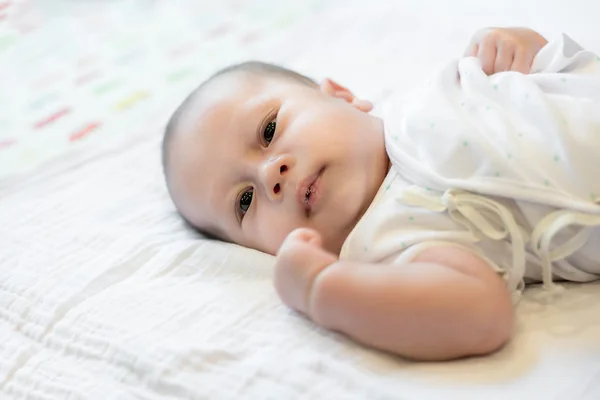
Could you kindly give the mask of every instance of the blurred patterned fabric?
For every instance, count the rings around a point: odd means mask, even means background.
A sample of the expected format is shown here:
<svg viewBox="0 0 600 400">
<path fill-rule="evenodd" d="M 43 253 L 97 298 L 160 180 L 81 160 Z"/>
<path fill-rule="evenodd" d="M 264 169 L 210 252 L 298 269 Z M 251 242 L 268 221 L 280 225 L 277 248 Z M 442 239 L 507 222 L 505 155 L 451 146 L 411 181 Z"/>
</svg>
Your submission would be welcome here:
<svg viewBox="0 0 600 400">
<path fill-rule="evenodd" d="M 0 0 L 0 177 L 27 170 L 53 157 L 85 143 L 115 139 L 140 126 L 154 110 L 172 109 L 174 102 L 212 71 L 231 62 L 253 57 L 263 47 L 285 35 L 296 23 L 321 12 L 336 1 L 330 0 L 293 1 L 267 0 L 258 2 L 247 0 L 211 1 L 204 0 L 70 1 Z"/>
</svg>

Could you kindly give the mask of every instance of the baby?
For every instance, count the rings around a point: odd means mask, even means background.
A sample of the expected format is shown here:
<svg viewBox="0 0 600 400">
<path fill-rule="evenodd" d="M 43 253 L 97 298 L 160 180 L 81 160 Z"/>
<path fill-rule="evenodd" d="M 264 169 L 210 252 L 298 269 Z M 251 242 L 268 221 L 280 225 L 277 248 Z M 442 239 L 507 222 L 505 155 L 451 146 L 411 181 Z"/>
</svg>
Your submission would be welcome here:
<svg viewBox="0 0 600 400">
<path fill-rule="evenodd" d="M 543 281 L 548 289 L 555 290 L 552 278 L 582 282 L 600 278 L 600 194 L 600 59 L 565 36 L 549 44 L 540 34 L 525 28 L 487 28 L 475 34 L 465 58 L 450 63 L 433 80 L 403 101 L 391 98 L 382 119 L 370 113 L 373 106 L 333 80 L 326 79 L 320 85 L 300 74 L 269 64 L 250 62 L 223 69 L 205 82 L 186 99 L 170 119 L 163 142 L 163 162 L 168 189 L 179 212 L 189 224 L 210 236 L 276 255 L 274 283 L 281 300 L 323 327 L 344 333 L 362 343 L 414 359 L 439 360 L 491 353 L 510 340 L 513 328 L 513 307 L 526 282 Z"/>
</svg>

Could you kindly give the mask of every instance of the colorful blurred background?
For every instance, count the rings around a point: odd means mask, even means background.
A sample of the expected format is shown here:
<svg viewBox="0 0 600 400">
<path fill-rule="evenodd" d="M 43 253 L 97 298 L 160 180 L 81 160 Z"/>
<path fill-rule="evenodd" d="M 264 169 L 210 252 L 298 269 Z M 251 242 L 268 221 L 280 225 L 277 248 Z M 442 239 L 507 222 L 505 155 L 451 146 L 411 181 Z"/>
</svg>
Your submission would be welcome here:
<svg viewBox="0 0 600 400">
<path fill-rule="evenodd" d="M 255 2 L 241 1 L 55 1 L 0 1 L 0 177 L 27 170 L 84 143 L 115 140 L 144 125 L 149 117 L 164 107 L 171 109 L 175 101 L 196 84 L 201 77 L 228 63 L 261 55 L 261 49 L 278 40 L 297 24 L 329 8 L 336 0 L 313 0 L 282 3 L 276 0 Z"/>
<path fill-rule="evenodd" d="M 419 81 L 441 62 L 461 54 L 471 34 L 478 28 L 490 25 L 526 25 L 551 34 L 564 31 L 591 48 L 599 48 L 600 36 L 588 31 L 595 26 L 599 4 L 586 0 L 536 2 L 456 0 L 452 2 L 436 0 L 372 0 L 368 2 L 353 0 L 106 0 L 0 0 L 0 178 L 30 170 L 48 160 L 86 146 L 106 146 L 131 136 L 132 132 L 160 126 L 184 95 L 216 69 L 236 61 L 258 59 L 276 62 L 318 78 L 331 75 L 364 97 L 377 101 L 393 86 L 405 87 Z"/>
</svg>

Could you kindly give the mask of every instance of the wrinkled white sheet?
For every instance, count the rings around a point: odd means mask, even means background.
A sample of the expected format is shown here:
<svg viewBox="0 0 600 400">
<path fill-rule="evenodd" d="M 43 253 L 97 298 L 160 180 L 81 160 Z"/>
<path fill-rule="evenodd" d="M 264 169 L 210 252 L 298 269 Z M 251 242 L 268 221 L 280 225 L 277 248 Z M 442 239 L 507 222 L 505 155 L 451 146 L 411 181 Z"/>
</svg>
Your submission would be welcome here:
<svg viewBox="0 0 600 400">
<path fill-rule="evenodd" d="M 185 230 L 168 200 L 162 180 L 159 158 L 160 127 L 184 89 L 166 95 L 146 116 L 121 116 L 108 141 L 97 140 L 41 165 L 32 172 L 8 175 L 0 181 L 0 399 L 216 399 L 267 398 L 272 399 L 317 398 L 354 399 L 463 399 L 600 398 L 600 284 L 571 285 L 562 297 L 547 305 L 536 300 L 536 288 L 527 292 L 518 309 L 518 324 L 515 340 L 494 356 L 446 363 L 414 363 L 366 349 L 338 335 L 320 329 L 280 304 L 271 286 L 272 257 L 228 244 L 206 241 Z M 320 78 L 328 72 L 366 97 L 383 98 L 390 81 L 399 86 L 426 75 L 437 63 L 461 51 L 472 30 L 482 25 L 499 24 L 530 25 L 549 32 L 556 23 L 587 48 L 600 49 L 596 15 L 587 1 L 547 2 L 543 7 L 534 1 L 505 1 L 495 5 L 459 0 L 450 4 L 440 1 L 374 1 L 367 4 L 353 0 L 338 7 L 333 1 L 309 19 L 289 28 L 284 35 L 254 50 L 251 55 L 283 62 Z M 129 126 L 128 135 L 116 135 L 123 126 Z M 0 168 L 7 167 L 7 160 L 0 158 Z"/>
</svg>

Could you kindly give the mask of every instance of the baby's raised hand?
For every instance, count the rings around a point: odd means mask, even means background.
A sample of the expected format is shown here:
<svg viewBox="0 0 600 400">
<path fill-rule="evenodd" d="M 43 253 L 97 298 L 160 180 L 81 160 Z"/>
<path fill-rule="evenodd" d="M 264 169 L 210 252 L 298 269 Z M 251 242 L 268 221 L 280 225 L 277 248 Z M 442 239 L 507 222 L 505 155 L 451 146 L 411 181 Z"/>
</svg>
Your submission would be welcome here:
<svg viewBox="0 0 600 400">
<path fill-rule="evenodd" d="M 473 37 L 464 55 L 478 57 L 481 61 L 484 72 L 489 75 L 497 72 L 508 71 L 515 71 L 523 73 L 529 73 L 534 58 L 541 48 L 547 44 L 546 39 L 536 32 L 527 28 L 486 28 L 477 32 Z"/>
<path fill-rule="evenodd" d="M 284 241 L 277 254 L 274 276 L 274 285 L 280 297 L 285 304 L 309 316 L 309 298 L 312 286 L 318 274 L 324 269 L 338 260 L 337 256 L 323 249 L 320 234 L 314 230 L 306 228 L 299 228 L 290 233 Z"/>
</svg>

